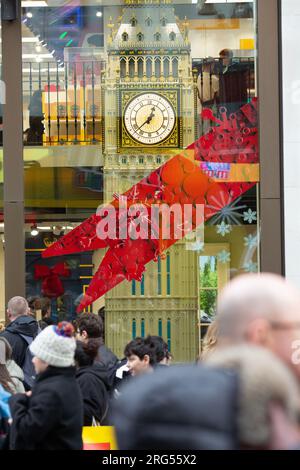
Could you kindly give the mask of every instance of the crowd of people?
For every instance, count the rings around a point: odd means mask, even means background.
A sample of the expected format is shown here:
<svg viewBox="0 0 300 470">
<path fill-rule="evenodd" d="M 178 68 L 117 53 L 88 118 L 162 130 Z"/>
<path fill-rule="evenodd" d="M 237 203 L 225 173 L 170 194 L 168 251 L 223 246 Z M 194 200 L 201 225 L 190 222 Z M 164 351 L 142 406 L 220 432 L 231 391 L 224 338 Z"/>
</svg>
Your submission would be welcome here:
<svg viewBox="0 0 300 470">
<path fill-rule="evenodd" d="M 228 284 L 219 296 L 215 321 L 210 326 L 203 341 L 201 356 L 192 365 L 176 364 L 164 339 L 153 335 L 134 338 L 125 346 L 123 358 L 118 358 L 104 343 L 103 314 L 81 313 L 72 324 L 65 321 L 52 325 L 50 311 L 45 308 L 46 322 L 37 321 L 25 298 L 15 297 L 8 302 L 7 311 L 8 323 L 0 335 L 0 448 L 5 449 L 79 450 L 83 448 L 81 427 L 113 425 L 116 431 L 118 446 L 120 450 L 243 449 L 300 449 L 300 292 L 284 278 L 270 274 L 250 274 L 236 278 Z"/>
</svg>

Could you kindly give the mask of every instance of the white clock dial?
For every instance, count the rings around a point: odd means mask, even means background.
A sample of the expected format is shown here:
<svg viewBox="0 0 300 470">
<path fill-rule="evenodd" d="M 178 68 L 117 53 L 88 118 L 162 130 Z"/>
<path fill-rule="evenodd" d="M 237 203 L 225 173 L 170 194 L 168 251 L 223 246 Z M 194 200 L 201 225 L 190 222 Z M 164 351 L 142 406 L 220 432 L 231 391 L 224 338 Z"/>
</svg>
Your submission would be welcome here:
<svg viewBox="0 0 300 470">
<path fill-rule="evenodd" d="M 147 145 L 159 144 L 167 138 L 173 131 L 176 119 L 174 109 L 168 100 L 159 94 L 153 93 L 146 93 L 137 96 L 129 102 L 125 110 L 124 117 L 124 121 L 127 131 L 133 139 L 140 143 Z"/>
</svg>

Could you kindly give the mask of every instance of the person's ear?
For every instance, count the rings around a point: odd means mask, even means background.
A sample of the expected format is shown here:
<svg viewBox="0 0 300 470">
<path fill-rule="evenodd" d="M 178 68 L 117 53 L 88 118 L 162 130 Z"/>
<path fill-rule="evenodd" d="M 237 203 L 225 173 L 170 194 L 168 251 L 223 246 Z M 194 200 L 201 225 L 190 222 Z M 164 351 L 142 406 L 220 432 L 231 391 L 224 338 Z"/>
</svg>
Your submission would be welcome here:
<svg viewBox="0 0 300 470">
<path fill-rule="evenodd" d="M 248 325 L 248 326 L 246 334 L 246 340 L 254 344 L 265 346 L 269 344 L 271 337 L 270 333 L 271 333 L 270 325 L 268 321 L 262 318 L 258 318 L 254 320 Z"/>
<path fill-rule="evenodd" d="M 82 338 L 85 340 L 89 339 L 88 338 L 88 335 L 86 331 L 87 330 L 83 330 L 81 333 Z"/>
<path fill-rule="evenodd" d="M 147 365 L 151 364 L 150 363 L 150 357 L 147 353 L 143 358 L 144 363 Z"/>
</svg>

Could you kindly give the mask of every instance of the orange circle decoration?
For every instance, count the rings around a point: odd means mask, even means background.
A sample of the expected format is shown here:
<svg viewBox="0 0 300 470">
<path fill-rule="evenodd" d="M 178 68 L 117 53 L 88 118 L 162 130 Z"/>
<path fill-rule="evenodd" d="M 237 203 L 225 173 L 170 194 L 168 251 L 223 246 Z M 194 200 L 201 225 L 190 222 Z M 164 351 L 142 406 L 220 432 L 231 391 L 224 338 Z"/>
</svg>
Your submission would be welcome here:
<svg viewBox="0 0 300 470">
<path fill-rule="evenodd" d="M 185 177 L 183 184 L 183 188 L 187 195 L 193 198 L 193 199 L 197 198 L 197 197 L 205 194 L 209 187 L 209 182 L 207 176 L 204 175 L 199 172 L 195 172 L 190 174 Z"/>
<path fill-rule="evenodd" d="M 184 173 L 181 165 L 178 159 L 174 158 L 168 162 L 163 166 L 162 170 L 161 177 L 164 183 L 169 185 L 176 186 L 181 185 L 182 181 L 184 177 Z"/>
</svg>

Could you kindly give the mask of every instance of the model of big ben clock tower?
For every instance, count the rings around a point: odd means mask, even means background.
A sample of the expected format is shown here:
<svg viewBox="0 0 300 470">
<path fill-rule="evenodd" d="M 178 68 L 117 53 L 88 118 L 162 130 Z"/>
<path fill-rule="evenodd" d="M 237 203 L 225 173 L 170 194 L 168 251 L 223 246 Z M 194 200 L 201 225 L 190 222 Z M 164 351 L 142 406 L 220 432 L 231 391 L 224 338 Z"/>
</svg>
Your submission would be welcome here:
<svg viewBox="0 0 300 470">
<path fill-rule="evenodd" d="M 104 194 L 105 202 L 110 202 L 115 194 L 121 194 L 142 178 L 195 140 L 195 85 L 193 80 L 187 22 L 178 23 L 170 0 L 125 0 L 122 18 L 108 20 L 109 35 L 107 39 L 107 65 L 103 82 L 103 114 Z M 165 258 L 148 264 L 142 282 L 124 282 L 105 295 L 106 335 L 107 344 L 118 354 L 122 356 L 124 345 L 134 337 L 150 334 L 163 336 L 167 341 L 176 361 L 191 360 L 196 356 L 198 348 L 197 317 L 197 261 L 195 253 L 187 250 L 182 240 L 169 250 Z"/>
</svg>

